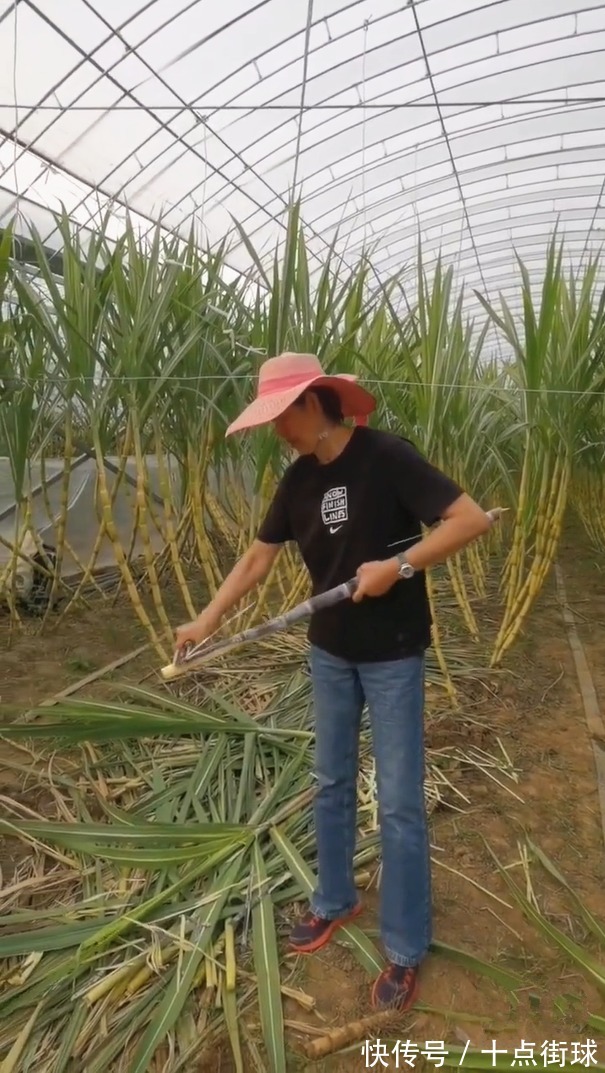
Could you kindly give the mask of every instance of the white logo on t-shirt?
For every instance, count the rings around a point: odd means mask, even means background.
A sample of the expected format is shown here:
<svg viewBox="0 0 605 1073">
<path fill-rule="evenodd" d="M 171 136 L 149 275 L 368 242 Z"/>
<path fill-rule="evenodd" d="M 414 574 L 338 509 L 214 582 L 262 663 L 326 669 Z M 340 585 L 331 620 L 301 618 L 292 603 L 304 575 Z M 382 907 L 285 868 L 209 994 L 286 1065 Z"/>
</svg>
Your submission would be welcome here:
<svg viewBox="0 0 605 1073">
<path fill-rule="evenodd" d="M 322 519 L 331 534 L 336 533 L 348 519 L 348 504 L 347 491 L 346 487 L 342 486 L 328 490 L 324 495 L 321 506 Z"/>
</svg>

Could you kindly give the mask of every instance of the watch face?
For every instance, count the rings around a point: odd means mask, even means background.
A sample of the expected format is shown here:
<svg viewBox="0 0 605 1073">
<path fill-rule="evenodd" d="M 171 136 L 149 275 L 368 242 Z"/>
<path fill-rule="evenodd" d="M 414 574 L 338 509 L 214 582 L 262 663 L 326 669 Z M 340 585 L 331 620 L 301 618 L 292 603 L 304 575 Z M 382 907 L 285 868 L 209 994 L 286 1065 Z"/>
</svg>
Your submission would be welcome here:
<svg viewBox="0 0 605 1073">
<path fill-rule="evenodd" d="M 404 578 L 408 578 L 412 577 L 414 573 L 414 569 L 411 565 L 407 563 L 403 563 L 400 568 L 399 572 L 400 576 Z"/>
</svg>

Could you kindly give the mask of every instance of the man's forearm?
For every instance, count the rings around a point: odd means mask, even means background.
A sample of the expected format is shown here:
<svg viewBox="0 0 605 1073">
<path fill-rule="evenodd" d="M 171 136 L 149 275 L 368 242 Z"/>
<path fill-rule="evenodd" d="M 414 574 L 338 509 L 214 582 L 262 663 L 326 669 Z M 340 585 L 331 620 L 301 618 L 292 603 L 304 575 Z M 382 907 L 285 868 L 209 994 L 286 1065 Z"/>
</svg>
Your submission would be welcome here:
<svg viewBox="0 0 605 1073">
<path fill-rule="evenodd" d="M 490 529 L 490 520 L 485 514 L 485 522 L 476 516 L 468 519 L 454 518 L 444 521 L 424 538 L 410 548 L 406 554 L 407 561 L 417 570 L 424 570 L 442 562 Z"/>
</svg>

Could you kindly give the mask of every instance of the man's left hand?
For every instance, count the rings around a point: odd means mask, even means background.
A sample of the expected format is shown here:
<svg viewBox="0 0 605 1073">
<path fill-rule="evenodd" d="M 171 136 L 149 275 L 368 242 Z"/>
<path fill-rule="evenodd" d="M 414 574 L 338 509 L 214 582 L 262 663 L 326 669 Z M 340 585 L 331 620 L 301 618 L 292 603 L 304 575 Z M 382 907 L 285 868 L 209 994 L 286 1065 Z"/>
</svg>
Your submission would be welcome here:
<svg viewBox="0 0 605 1073">
<path fill-rule="evenodd" d="M 357 571 L 358 586 L 352 597 L 353 602 L 359 602 L 367 596 L 378 597 L 383 595 L 392 588 L 397 579 L 398 573 L 398 564 L 396 558 L 383 561 L 373 561 L 362 564 Z"/>
</svg>

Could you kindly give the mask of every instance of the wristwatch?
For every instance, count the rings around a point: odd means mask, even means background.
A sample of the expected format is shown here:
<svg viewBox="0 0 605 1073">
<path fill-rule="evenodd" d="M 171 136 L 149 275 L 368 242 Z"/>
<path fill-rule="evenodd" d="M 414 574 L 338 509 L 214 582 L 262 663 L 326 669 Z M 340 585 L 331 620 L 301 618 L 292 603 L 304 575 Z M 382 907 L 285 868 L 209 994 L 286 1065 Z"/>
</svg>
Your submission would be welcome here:
<svg viewBox="0 0 605 1073">
<path fill-rule="evenodd" d="M 404 579 L 409 579 L 413 577 L 415 573 L 415 569 L 407 560 L 404 553 L 398 553 L 396 557 L 399 563 L 398 577 Z"/>
</svg>

